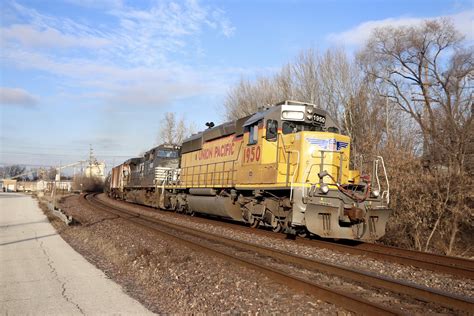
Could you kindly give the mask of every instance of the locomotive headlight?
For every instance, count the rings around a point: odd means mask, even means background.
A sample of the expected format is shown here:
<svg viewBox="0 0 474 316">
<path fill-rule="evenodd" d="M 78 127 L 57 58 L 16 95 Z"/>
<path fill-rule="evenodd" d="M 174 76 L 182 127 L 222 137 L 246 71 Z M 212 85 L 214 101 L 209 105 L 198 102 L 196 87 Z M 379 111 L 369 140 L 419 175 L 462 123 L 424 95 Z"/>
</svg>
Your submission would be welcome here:
<svg viewBox="0 0 474 316">
<path fill-rule="evenodd" d="M 307 114 L 309 115 L 306 115 L 306 117 L 308 120 L 312 120 L 313 116 L 311 114 Z"/>
<path fill-rule="evenodd" d="M 304 120 L 304 112 L 296 111 L 283 111 L 282 113 L 282 117 L 283 119 L 296 120 Z"/>
<path fill-rule="evenodd" d="M 329 187 L 325 184 L 321 184 L 320 189 L 321 193 L 326 194 L 329 192 Z"/>
<path fill-rule="evenodd" d="M 313 113 L 313 109 L 311 108 L 307 108 L 307 112 L 308 114 L 312 114 Z"/>
<path fill-rule="evenodd" d="M 379 190 L 375 189 L 373 191 L 372 189 L 372 193 L 371 191 L 373 197 L 377 198 L 377 196 L 378 198 L 380 194 Z"/>
</svg>

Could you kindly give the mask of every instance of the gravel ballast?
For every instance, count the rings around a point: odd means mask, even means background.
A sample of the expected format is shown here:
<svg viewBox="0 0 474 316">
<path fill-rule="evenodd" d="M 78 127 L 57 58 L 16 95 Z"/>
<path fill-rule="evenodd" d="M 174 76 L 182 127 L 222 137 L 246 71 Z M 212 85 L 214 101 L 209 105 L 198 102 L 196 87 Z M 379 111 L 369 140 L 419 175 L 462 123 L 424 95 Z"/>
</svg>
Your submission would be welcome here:
<svg viewBox="0 0 474 316">
<path fill-rule="evenodd" d="M 399 280 L 409 281 L 419 285 L 428 287 L 464 296 L 474 297 L 474 280 L 465 278 L 463 279 L 452 275 L 439 273 L 410 266 L 374 259 L 364 256 L 342 253 L 326 249 L 306 245 L 298 244 L 291 240 L 284 240 L 266 236 L 250 234 L 236 229 L 229 228 L 229 226 L 218 225 L 218 221 L 211 220 L 207 222 L 188 216 L 182 216 L 170 212 L 152 211 L 148 208 L 131 204 L 126 205 L 131 207 L 136 211 L 158 219 L 218 234 L 235 239 L 250 242 L 268 247 L 285 251 L 309 258 L 341 266 L 358 269 Z M 124 203 L 119 201 L 113 200 L 101 194 L 100 198 L 106 202 L 115 205 L 123 207 Z"/>
<path fill-rule="evenodd" d="M 76 196 L 65 199 L 60 206 L 82 224 L 76 226 L 66 227 L 56 221 L 55 225 L 63 238 L 74 248 L 118 283 L 132 296 L 156 313 L 258 313 L 325 314 L 349 315 L 349 312 L 305 294 L 296 292 L 284 285 L 276 283 L 264 276 L 258 274 L 254 271 L 218 258 L 197 252 L 173 241 L 162 238 L 154 232 L 111 215 L 98 211 L 93 211 L 88 207 L 78 203 L 81 197 Z"/>
<path fill-rule="evenodd" d="M 80 202 L 81 197 L 75 196 L 64 200 L 61 205 L 68 215 L 72 215 L 82 225 L 67 228 L 56 222 L 57 228 L 65 240 L 118 283 L 128 292 L 151 310 L 158 313 L 228 313 L 299 313 L 347 315 L 352 313 L 333 305 L 323 302 L 312 296 L 296 292 L 283 284 L 279 284 L 252 270 L 216 257 L 190 249 L 151 230 L 131 223 L 114 215 L 95 210 Z M 239 226 L 226 224 L 215 220 L 186 216 L 113 200 L 99 194 L 99 199 L 116 206 L 129 208 L 136 212 L 161 220 L 268 247 L 285 251 L 316 260 L 382 275 L 465 296 L 473 296 L 473 281 L 468 279 L 461 280 L 450 275 L 436 273 L 416 268 L 355 255 L 351 255 L 279 238 L 268 234 L 256 234 L 251 230 L 243 230 Z M 288 270 L 297 276 L 389 306 L 394 306 L 407 313 L 417 312 L 451 314 L 452 311 L 388 292 L 351 282 L 332 276 L 296 268 L 281 266 L 270 261 L 270 266 Z"/>
</svg>

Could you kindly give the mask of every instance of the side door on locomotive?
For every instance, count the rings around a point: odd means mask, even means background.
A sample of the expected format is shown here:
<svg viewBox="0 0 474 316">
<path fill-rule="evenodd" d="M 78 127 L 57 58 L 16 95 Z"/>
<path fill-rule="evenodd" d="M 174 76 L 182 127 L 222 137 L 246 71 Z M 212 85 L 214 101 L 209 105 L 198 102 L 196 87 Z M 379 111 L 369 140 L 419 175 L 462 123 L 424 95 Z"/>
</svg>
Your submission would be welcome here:
<svg viewBox="0 0 474 316">
<path fill-rule="evenodd" d="M 237 173 L 237 186 L 243 188 L 257 188 L 265 184 L 266 187 L 273 185 L 276 181 L 278 173 L 277 155 L 278 121 L 273 118 L 273 114 L 277 112 L 275 108 L 271 108 L 257 113 L 249 118 L 244 124 L 244 132 L 240 167 Z"/>
</svg>

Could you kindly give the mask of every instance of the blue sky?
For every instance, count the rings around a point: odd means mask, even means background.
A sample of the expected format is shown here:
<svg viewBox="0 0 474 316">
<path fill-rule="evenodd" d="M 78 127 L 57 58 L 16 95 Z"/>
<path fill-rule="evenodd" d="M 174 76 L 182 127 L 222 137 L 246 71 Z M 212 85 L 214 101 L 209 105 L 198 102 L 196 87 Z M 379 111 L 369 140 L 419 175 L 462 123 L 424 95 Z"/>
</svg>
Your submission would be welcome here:
<svg viewBox="0 0 474 316">
<path fill-rule="evenodd" d="M 271 73 L 295 57 L 301 49 L 312 48 L 323 50 L 331 46 L 346 47 L 349 53 L 357 51 L 375 26 L 419 23 L 424 18 L 450 16 L 460 31 L 472 41 L 474 10 L 472 1 L 329 1 L 292 0 L 220 1 L 127 1 L 123 0 L 5 1 L 0 3 L 0 128 L 0 165 L 15 163 L 34 165 L 64 164 L 86 158 L 91 143 L 99 159 L 116 164 L 156 145 L 159 126 L 164 112 L 175 111 L 200 128 L 208 121 L 221 122 L 223 115 L 222 105 L 228 89 L 242 77 L 250 78 Z"/>
</svg>

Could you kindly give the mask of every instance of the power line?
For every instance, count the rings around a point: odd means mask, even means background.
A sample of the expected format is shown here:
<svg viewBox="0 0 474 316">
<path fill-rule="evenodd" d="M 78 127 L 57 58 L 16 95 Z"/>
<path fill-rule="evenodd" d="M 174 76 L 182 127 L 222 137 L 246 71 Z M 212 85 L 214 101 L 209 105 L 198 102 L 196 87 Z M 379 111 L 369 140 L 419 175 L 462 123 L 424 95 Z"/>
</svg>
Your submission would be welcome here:
<svg viewBox="0 0 474 316">
<path fill-rule="evenodd" d="M 13 162 L 0 162 L 0 166 L 18 165 L 26 167 L 52 167 L 55 165 L 51 164 L 28 164 Z"/>
<path fill-rule="evenodd" d="M 86 154 L 70 154 L 50 153 L 45 153 L 25 152 L 0 152 L 0 155 L 6 154 L 15 155 L 25 155 L 46 156 L 50 156 L 55 157 L 60 156 L 58 157 L 67 156 L 75 156 L 73 157 L 82 156 L 86 156 Z M 96 154 L 96 156 L 101 157 L 122 158 L 133 157 L 136 155 L 115 155 L 109 154 L 105 155 L 98 153 L 100 154 Z"/>
</svg>

